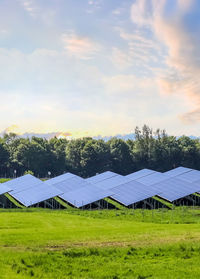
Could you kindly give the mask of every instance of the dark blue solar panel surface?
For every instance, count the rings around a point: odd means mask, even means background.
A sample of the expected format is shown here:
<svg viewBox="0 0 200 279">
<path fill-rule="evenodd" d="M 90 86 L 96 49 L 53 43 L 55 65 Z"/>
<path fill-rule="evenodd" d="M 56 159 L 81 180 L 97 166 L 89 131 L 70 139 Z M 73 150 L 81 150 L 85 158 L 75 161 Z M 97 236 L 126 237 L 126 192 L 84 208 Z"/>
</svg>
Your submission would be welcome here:
<svg viewBox="0 0 200 279">
<path fill-rule="evenodd" d="M 200 171 L 195 170 L 191 170 L 193 171 L 186 172 L 177 176 L 176 177 L 180 179 L 185 181 L 189 182 L 193 183 L 191 182 L 199 181 L 200 179 Z"/>
<path fill-rule="evenodd" d="M 4 185 L 4 183 L 0 183 L 0 195 L 10 192 L 11 190 L 8 186 Z"/>
<path fill-rule="evenodd" d="M 200 191 L 200 187 L 199 185 L 195 185 L 195 183 L 190 183 L 186 181 L 180 179 L 176 177 L 175 177 L 159 182 L 153 186 L 159 189 L 160 189 L 161 194 L 158 195 L 163 198 L 172 202 L 181 198 L 183 198 L 196 192 Z"/>
<path fill-rule="evenodd" d="M 32 188 L 26 189 L 19 192 L 13 194 L 12 192 L 10 193 L 12 197 L 13 197 L 22 204 L 27 207 L 31 206 L 57 196 L 62 194 L 62 192 L 56 188 L 50 185 L 48 185 L 41 181 L 41 183 L 33 186 Z"/>
<path fill-rule="evenodd" d="M 3 184 L 8 187 L 12 190 L 12 194 L 16 193 L 23 190 L 30 188 L 37 185 L 41 183 L 41 180 L 29 174 L 22 176 L 4 183 Z"/>
<path fill-rule="evenodd" d="M 135 172 L 125 176 L 127 178 L 131 181 L 131 180 L 135 180 L 141 178 L 150 174 L 155 173 L 155 171 L 148 169 L 143 169 L 139 171 L 137 171 Z"/>
<path fill-rule="evenodd" d="M 45 183 L 53 185 L 55 184 L 63 181 L 76 176 L 76 175 L 73 174 L 68 172 L 69 173 L 65 173 L 61 175 L 57 176 L 46 181 L 45 182 Z"/>
<path fill-rule="evenodd" d="M 145 199 L 150 198 L 156 195 L 160 194 L 160 189 L 152 186 L 148 186 L 140 183 L 136 181 L 130 181 L 130 182 L 123 184 L 111 189 L 111 190 L 114 194 L 113 193 L 112 198 L 127 206 L 131 205 L 138 202 L 145 200 Z"/>
<path fill-rule="evenodd" d="M 115 176 L 114 176 L 110 178 L 103 180 L 95 184 L 97 186 L 100 188 L 105 190 L 108 189 L 108 190 L 113 188 L 117 186 L 125 183 L 129 181 L 130 180 L 125 177 L 126 176 L 117 175 Z"/>
<path fill-rule="evenodd" d="M 83 187 L 80 188 L 73 191 L 71 191 L 67 192 L 60 196 L 62 199 L 68 202 L 78 208 L 95 202 L 100 200 L 111 195 L 113 193 L 107 190 L 103 190 L 94 185 L 88 183 L 88 184 Z"/>
<path fill-rule="evenodd" d="M 118 174 L 115 173 L 110 171 L 106 171 L 106 172 L 99 174 L 96 175 L 92 177 L 85 179 L 87 182 L 94 184 L 104 180 L 118 175 Z"/>
<path fill-rule="evenodd" d="M 183 167 L 178 167 L 176 168 L 171 170 L 164 173 L 166 176 L 171 177 L 175 177 L 181 174 L 186 173 L 192 171 L 192 169 Z"/>
<path fill-rule="evenodd" d="M 64 193 L 75 190 L 79 188 L 83 187 L 89 183 L 84 179 L 78 176 L 73 176 L 75 177 L 72 177 L 63 181 L 56 183 L 53 185 L 55 187 Z"/>
<path fill-rule="evenodd" d="M 168 178 L 163 174 L 158 172 L 154 172 L 154 173 L 148 175 L 140 178 L 136 180 L 139 182 L 143 184 L 148 186 L 153 185 L 159 182 L 166 180 Z"/>
</svg>

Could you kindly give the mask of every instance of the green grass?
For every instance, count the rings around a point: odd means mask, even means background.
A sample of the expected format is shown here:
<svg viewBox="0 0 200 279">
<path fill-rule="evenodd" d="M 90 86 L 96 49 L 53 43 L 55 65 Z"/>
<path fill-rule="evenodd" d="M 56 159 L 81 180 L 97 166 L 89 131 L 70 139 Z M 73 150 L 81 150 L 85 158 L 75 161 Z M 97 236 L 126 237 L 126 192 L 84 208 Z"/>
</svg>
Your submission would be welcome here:
<svg viewBox="0 0 200 279">
<path fill-rule="evenodd" d="M 3 183 L 8 181 L 12 179 L 8 178 L 0 178 L 0 183 Z"/>
<path fill-rule="evenodd" d="M 200 267 L 199 263 L 200 253 L 200 209 L 183 207 L 172 210 L 102 210 L 98 211 L 70 210 L 57 210 L 53 211 L 45 209 L 18 209 L 0 210 L 0 279 L 27 278 L 54 278 L 58 279 L 71 278 L 110 278 L 114 279 L 121 278 L 200 278 Z"/>
</svg>

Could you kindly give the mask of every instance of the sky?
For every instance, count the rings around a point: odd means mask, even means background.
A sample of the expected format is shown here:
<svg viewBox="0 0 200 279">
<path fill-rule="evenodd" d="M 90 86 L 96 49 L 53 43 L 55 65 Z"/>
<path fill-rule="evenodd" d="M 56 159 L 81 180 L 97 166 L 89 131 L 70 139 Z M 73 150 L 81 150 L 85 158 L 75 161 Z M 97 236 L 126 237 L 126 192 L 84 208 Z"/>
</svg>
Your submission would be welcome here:
<svg viewBox="0 0 200 279">
<path fill-rule="evenodd" d="M 42 133 L 46 134 L 54 132 L 67 137 L 102 136 L 133 133 L 135 127 L 146 124 L 153 128 L 166 129 L 168 133 L 179 136 L 183 134 L 188 135 L 200 136 L 200 2 L 196 0 L 48 0 L 0 0 L 0 127 L 0 132 L 33 133 Z"/>
</svg>

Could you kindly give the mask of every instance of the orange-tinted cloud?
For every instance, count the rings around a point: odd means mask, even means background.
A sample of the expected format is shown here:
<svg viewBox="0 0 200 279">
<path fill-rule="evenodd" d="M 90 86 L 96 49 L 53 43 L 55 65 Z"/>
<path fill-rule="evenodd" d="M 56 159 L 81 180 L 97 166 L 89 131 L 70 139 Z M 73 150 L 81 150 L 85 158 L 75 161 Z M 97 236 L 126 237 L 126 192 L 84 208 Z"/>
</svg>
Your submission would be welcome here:
<svg viewBox="0 0 200 279">
<path fill-rule="evenodd" d="M 64 46 L 64 47 L 69 54 L 76 57 L 76 58 L 83 59 L 90 59 L 99 51 L 100 47 L 98 44 L 89 38 L 87 37 L 83 37 L 79 36 L 72 31 L 68 32 L 70 33 L 66 33 L 62 35 L 62 39 Z"/>
<path fill-rule="evenodd" d="M 179 94 L 181 98 L 181 101 L 186 99 L 188 103 L 188 107 L 191 107 L 191 112 L 184 114 L 181 118 L 185 121 L 187 117 L 190 122 L 194 115 L 193 121 L 199 121 L 200 99 L 200 83 L 199 79 L 200 69 L 200 64 L 197 58 L 200 54 L 199 45 L 199 31 L 191 32 L 187 27 L 187 22 L 185 22 L 185 17 L 191 10 L 195 1 L 193 0 L 176 0 L 175 3 L 176 10 L 174 14 L 170 14 L 170 18 L 166 16 L 166 12 L 168 1 L 166 0 L 157 1 L 153 0 L 137 0 L 133 5 L 131 10 L 132 16 L 132 20 L 139 25 L 148 26 L 159 40 L 163 44 L 167 47 L 168 52 L 165 59 L 165 62 L 168 68 L 164 73 L 157 75 L 157 81 L 160 87 L 160 91 L 165 94 Z"/>
</svg>

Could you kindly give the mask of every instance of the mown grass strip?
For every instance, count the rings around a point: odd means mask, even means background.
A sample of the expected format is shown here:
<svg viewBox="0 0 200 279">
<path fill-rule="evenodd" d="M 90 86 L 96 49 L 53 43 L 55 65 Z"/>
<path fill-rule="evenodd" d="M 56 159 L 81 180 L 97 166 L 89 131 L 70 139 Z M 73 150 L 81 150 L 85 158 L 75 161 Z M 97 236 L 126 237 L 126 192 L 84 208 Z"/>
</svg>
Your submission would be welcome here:
<svg viewBox="0 0 200 279">
<path fill-rule="evenodd" d="M 0 183 L 3 183 L 8 181 L 12 179 L 8 178 L 0 178 Z"/>
<path fill-rule="evenodd" d="M 7 193 L 5 195 L 9 200 L 10 201 L 16 206 L 19 208 L 23 208 L 22 209 L 26 208 L 26 207 L 22 205 L 18 202 L 10 195 Z"/>
<path fill-rule="evenodd" d="M 192 194 L 198 197 L 200 197 L 200 194 L 196 193 Z"/>
<path fill-rule="evenodd" d="M 104 200 L 111 204 L 115 206 L 115 208 L 120 209 L 125 209 L 126 207 L 115 201 L 109 198 L 105 198 Z"/>
<path fill-rule="evenodd" d="M 67 209 L 73 209 L 73 207 L 68 204 L 58 197 L 53 198 L 61 205 Z"/>
<path fill-rule="evenodd" d="M 164 200 L 156 196 L 154 196 L 153 199 L 159 202 L 167 207 L 167 208 L 172 209 L 174 208 L 173 204 L 171 204 L 171 203 Z"/>
</svg>

